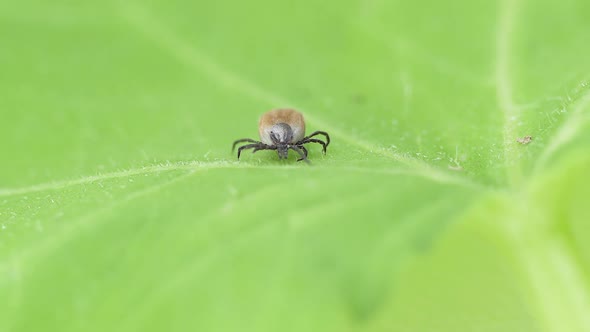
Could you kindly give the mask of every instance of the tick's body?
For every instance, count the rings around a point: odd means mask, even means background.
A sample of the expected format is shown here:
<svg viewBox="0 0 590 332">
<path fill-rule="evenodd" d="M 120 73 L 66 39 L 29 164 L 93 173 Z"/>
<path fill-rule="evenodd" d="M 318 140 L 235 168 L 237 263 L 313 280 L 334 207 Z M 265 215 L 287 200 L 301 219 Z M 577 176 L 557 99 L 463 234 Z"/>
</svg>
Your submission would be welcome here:
<svg viewBox="0 0 590 332">
<path fill-rule="evenodd" d="M 259 128 L 260 142 L 248 138 L 235 141 L 233 147 L 242 142 L 246 142 L 253 143 L 242 146 L 238 149 L 238 160 L 242 150 L 252 148 L 254 152 L 261 150 L 276 150 L 281 159 L 287 159 L 289 149 L 296 151 L 301 156 L 297 161 L 303 160 L 307 161 L 307 149 L 302 145 L 308 143 L 317 143 L 322 145 L 324 154 L 330 142 L 330 139 L 327 133 L 322 131 L 317 131 L 306 137 L 305 136 L 305 123 L 302 114 L 292 109 L 277 109 L 266 113 L 262 116 L 259 122 Z M 326 138 L 326 142 L 311 137 L 323 134 Z"/>
<path fill-rule="evenodd" d="M 266 113 L 260 118 L 259 125 L 259 133 L 261 142 L 268 145 L 272 145 L 271 132 L 273 132 L 273 127 L 275 127 L 275 132 L 277 131 L 275 126 L 281 123 L 289 125 L 293 134 L 292 139 L 287 143 L 294 143 L 303 139 L 305 134 L 305 123 L 302 114 L 292 109 L 277 109 Z"/>
</svg>

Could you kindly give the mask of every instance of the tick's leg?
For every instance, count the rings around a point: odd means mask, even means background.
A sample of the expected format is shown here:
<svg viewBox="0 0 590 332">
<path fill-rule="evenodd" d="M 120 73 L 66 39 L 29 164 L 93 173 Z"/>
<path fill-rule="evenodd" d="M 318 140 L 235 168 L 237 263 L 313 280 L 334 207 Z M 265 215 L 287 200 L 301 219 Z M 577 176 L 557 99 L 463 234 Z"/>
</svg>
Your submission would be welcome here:
<svg viewBox="0 0 590 332">
<path fill-rule="evenodd" d="M 298 145 L 300 146 L 296 146 L 303 151 L 304 155 L 305 158 L 301 158 L 297 159 L 298 162 L 303 160 L 307 159 L 308 153 L 307 149 L 302 145 Z"/>
<path fill-rule="evenodd" d="M 255 143 L 261 143 L 257 141 L 249 138 L 243 138 L 245 139 L 241 139 L 234 141 L 232 148 L 232 151 L 234 151 L 237 144 L 244 142 Z"/>
<path fill-rule="evenodd" d="M 261 150 L 276 150 L 276 148 L 275 146 L 271 146 L 260 143 L 260 146 L 258 146 L 251 152 L 254 153 Z"/>
<path fill-rule="evenodd" d="M 310 139 L 315 136 L 320 135 L 324 135 L 326 138 L 326 142 L 325 144 L 327 147 L 330 143 L 330 138 L 327 132 L 321 131 L 316 131 L 311 134 L 303 138 L 303 140 Z"/>
<path fill-rule="evenodd" d="M 303 151 L 303 150 L 296 146 L 293 145 L 288 147 L 293 150 L 299 154 L 301 158 L 300 159 L 305 161 L 306 163 L 310 163 L 306 156 L 306 155 Z"/>
<path fill-rule="evenodd" d="M 242 146 L 238 149 L 238 153 L 237 156 L 239 160 L 242 150 L 256 148 L 260 148 L 261 146 L 262 148 L 261 143 L 256 143 L 254 144 L 249 144 Z"/>
<path fill-rule="evenodd" d="M 321 140 L 317 139 L 310 138 L 306 138 L 299 142 L 298 141 L 298 145 L 309 143 L 317 143 L 322 145 L 322 149 L 324 154 L 326 154 L 326 150 L 328 145 L 329 144 Z"/>
</svg>

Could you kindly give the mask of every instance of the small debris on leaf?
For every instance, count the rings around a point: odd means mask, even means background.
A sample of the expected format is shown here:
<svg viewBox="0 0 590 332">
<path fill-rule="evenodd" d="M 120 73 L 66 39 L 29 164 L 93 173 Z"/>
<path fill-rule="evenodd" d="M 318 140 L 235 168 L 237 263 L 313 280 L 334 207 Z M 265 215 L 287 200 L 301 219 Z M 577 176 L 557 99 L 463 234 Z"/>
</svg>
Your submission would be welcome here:
<svg viewBox="0 0 590 332">
<path fill-rule="evenodd" d="M 525 136 L 520 138 L 519 139 L 518 137 L 517 142 L 523 145 L 525 145 L 529 144 L 532 140 L 532 136 Z"/>
<path fill-rule="evenodd" d="M 448 165 L 448 169 L 454 171 L 463 171 L 463 167 L 459 165 Z"/>
</svg>

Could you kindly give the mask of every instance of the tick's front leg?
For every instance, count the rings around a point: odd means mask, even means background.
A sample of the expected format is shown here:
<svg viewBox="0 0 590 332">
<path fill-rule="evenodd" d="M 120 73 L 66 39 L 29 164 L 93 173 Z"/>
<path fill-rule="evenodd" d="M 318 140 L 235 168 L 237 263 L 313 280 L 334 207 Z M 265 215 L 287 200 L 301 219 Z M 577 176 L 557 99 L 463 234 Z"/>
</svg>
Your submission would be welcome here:
<svg viewBox="0 0 590 332">
<path fill-rule="evenodd" d="M 303 150 L 296 146 L 290 146 L 289 148 L 293 150 L 299 154 L 301 158 L 299 159 L 302 160 L 309 164 L 310 162 L 307 158 L 306 152 L 305 154 L 303 151 Z"/>
<path fill-rule="evenodd" d="M 304 160 L 306 160 L 308 155 L 308 150 L 302 145 L 298 145 L 300 146 L 296 146 L 303 151 L 304 155 L 304 157 L 297 159 L 298 162 Z"/>
<path fill-rule="evenodd" d="M 250 144 L 242 146 L 238 149 L 238 151 L 237 158 L 240 159 L 241 152 L 246 149 L 250 149 L 259 147 L 261 143 L 257 143 L 253 144 Z"/>
<path fill-rule="evenodd" d="M 234 151 L 237 144 L 244 142 L 255 143 L 262 143 L 260 142 L 249 138 L 245 138 L 243 139 L 239 139 L 235 141 L 234 142 L 232 147 L 232 151 Z"/>
</svg>

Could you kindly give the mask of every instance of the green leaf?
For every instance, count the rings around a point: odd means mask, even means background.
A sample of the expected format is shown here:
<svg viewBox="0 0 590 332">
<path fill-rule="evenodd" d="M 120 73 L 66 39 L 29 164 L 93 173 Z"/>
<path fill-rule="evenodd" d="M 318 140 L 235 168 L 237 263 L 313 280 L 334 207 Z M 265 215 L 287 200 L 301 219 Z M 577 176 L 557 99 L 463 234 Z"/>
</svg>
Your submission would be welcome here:
<svg viewBox="0 0 590 332">
<path fill-rule="evenodd" d="M 491 331 L 590 331 L 590 206 L 590 62 L 588 42 L 590 3 L 580 0 L 475 2 L 460 0 L 438 2 L 342 1 L 205 1 L 86 2 L 26 0 L 0 3 L 0 90 L 0 152 L 0 331 Z M 264 111 L 281 107 L 296 107 L 306 116 L 308 132 L 325 129 L 333 138 L 325 157 L 318 146 L 309 146 L 311 165 L 279 160 L 275 152 L 245 153 L 239 162 L 230 150 L 234 139 L 257 136 L 257 120 Z"/>
</svg>

